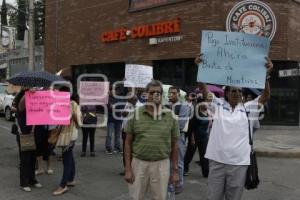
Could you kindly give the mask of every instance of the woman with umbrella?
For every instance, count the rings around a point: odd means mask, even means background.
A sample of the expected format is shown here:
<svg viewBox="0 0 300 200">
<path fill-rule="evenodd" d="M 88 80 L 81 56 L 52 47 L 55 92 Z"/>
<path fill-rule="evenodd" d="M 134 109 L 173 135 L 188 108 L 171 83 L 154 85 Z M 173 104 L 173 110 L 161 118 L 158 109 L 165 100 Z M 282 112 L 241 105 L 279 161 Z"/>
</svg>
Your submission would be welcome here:
<svg viewBox="0 0 300 200">
<path fill-rule="evenodd" d="M 34 148 L 29 150 L 22 150 L 22 143 L 21 141 L 20 148 L 20 185 L 22 190 L 26 192 L 31 192 L 31 190 L 30 186 L 33 186 L 37 188 L 41 188 L 43 186 L 36 180 L 35 173 L 36 157 L 36 153 Z M 16 117 L 20 132 L 21 136 L 32 134 L 34 131 L 35 127 L 26 125 L 26 117 L 25 96 L 25 91 L 28 91 L 28 89 L 23 88 L 19 94 L 18 93 L 18 98 L 15 102 L 16 108 L 17 110 Z"/>
<path fill-rule="evenodd" d="M 64 81 L 61 77 L 51 74 L 47 72 L 23 72 L 9 79 L 8 82 L 14 85 L 22 86 L 20 93 L 15 97 L 14 104 L 17 110 L 16 115 L 16 121 L 18 125 L 20 134 L 20 183 L 21 189 L 29 193 L 31 190 L 30 186 L 33 186 L 37 188 L 41 188 L 43 186 L 36 180 L 35 173 L 36 158 L 34 133 L 35 131 L 35 126 L 30 126 L 26 124 L 26 117 L 25 94 L 26 91 L 30 92 L 29 89 L 31 87 L 49 87 L 53 82 L 58 81 Z"/>
</svg>

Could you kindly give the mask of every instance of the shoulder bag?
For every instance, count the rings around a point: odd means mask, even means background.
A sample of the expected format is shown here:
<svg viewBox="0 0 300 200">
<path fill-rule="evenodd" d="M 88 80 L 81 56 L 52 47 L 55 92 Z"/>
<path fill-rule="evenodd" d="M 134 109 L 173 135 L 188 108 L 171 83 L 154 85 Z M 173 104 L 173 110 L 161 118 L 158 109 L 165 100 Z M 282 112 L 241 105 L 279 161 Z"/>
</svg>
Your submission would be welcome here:
<svg viewBox="0 0 300 200">
<path fill-rule="evenodd" d="M 244 106 L 245 109 L 248 121 L 249 133 L 249 145 L 251 146 L 250 159 L 250 164 L 248 167 L 246 177 L 245 186 L 244 186 L 247 190 L 256 189 L 258 186 L 260 182 L 258 174 L 258 169 L 256 155 L 253 146 L 253 137 L 251 133 L 252 133 L 250 125 L 249 114 Z"/>
<path fill-rule="evenodd" d="M 28 151 L 34 151 L 36 150 L 36 146 L 35 141 L 34 132 L 35 126 L 33 126 L 33 127 L 30 134 L 20 134 L 20 148 L 21 152 Z"/>
</svg>

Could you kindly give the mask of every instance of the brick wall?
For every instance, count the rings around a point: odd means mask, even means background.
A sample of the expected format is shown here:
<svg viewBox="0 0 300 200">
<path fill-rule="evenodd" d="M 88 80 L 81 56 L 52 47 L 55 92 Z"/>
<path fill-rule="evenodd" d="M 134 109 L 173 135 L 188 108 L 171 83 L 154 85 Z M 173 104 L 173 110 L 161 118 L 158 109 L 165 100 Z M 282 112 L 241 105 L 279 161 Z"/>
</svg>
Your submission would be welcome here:
<svg viewBox="0 0 300 200">
<path fill-rule="evenodd" d="M 200 44 L 200 33 L 202 29 L 215 30 L 225 30 L 226 20 L 227 15 L 236 1 L 207 0 L 192 0 L 181 3 L 174 4 L 133 13 L 128 13 L 128 0 L 67 0 L 55 2 L 58 0 L 46 0 L 46 29 L 45 52 L 45 69 L 52 71 L 56 71 L 61 68 L 73 65 L 132 61 L 144 64 L 151 63 L 151 60 L 169 59 L 176 58 L 192 58 L 199 52 Z M 277 60 L 299 60 L 300 31 L 298 18 L 300 11 L 300 4 L 295 3 L 291 0 L 273 0 L 271 1 L 265 1 L 271 8 L 276 15 L 278 28 L 271 45 L 271 58 Z M 149 46 L 149 39 L 129 39 L 125 41 L 106 44 L 101 42 L 99 38 L 102 32 L 112 30 L 123 27 L 131 28 L 135 25 L 151 24 L 156 22 L 174 19 L 178 17 L 181 19 L 181 33 L 183 40 L 179 42 L 169 43 L 163 43 L 156 46 Z"/>
<path fill-rule="evenodd" d="M 287 42 L 288 46 L 287 59 L 291 60 L 295 59 L 296 61 L 300 61 L 300 16 L 300 3 L 297 3 L 293 1 L 291 1 L 290 4 L 289 14 L 288 33 L 288 40 Z"/>
</svg>

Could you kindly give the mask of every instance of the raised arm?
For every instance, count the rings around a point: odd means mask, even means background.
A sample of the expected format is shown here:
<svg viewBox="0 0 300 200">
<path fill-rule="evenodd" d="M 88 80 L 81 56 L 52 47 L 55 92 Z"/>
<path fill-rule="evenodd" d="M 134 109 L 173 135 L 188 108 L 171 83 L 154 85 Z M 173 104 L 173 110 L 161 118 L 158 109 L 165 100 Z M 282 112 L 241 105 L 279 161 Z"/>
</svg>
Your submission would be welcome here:
<svg viewBox="0 0 300 200">
<path fill-rule="evenodd" d="M 208 95 L 209 91 L 208 91 L 206 83 L 199 82 L 198 85 L 199 89 L 201 90 L 203 94 L 203 98 L 206 99 L 208 98 Z M 201 59 L 202 54 L 198 54 L 195 59 L 195 61 L 194 59 L 195 64 L 199 65 L 202 61 L 202 57 Z"/>
<path fill-rule="evenodd" d="M 273 64 L 269 58 L 266 58 L 267 64 L 266 62 L 267 74 L 266 80 L 265 87 L 262 94 L 258 100 L 259 103 L 263 105 L 270 99 L 270 86 L 269 82 L 270 74 L 273 68 Z"/>
</svg>

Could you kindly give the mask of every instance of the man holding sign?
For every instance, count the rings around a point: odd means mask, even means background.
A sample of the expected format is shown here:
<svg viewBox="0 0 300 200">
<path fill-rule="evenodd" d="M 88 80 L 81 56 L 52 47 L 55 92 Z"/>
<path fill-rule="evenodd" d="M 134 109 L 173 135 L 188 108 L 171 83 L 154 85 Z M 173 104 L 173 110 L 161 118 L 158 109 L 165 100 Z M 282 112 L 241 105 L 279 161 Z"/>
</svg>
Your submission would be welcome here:
<svg viewBox="0 0 300 200">
<path fill-rule="evenodd" d="M 249 74 L 245 79 L 257 80 L 250 83 L 241 81 L 232 83 L 227 81 L 228 74 L 219 74 L 213 73 L 212 79 L 219 75 L 218 79 L 225 81 L 221 84 L 228 85 L 225 91 L 225 99 L 220 99 L 209 93 L 205 84 L 201 83 L 200 85 L 205 98 L 207 98 L 213 103 L 215 112 L 214 120 L 209 140 L 205 157 L 209 160 L 208 195 L 208 200 L 221 200 L 225 199 L 236 200 L 240 200 L 242 195 L 243 190 L 245 183 L 247 170 L 250 163 L 250 155 L 251 147 L 249 143 L 249 137 L 253 132 L 254 122 L 258 120 L 259 110 L 266 102 L 270 97 L 269 75 L 273 67 L 271 60 L 267 58 L 267 77 L 265 72 L 266 68 L 258 70 L 257 79 Z M 250 87 L 255 85 L 259 85 L 263 82 L 260 77 L 264 77 L 265 83 L 263 94 L 254 100 L 243 104 L 242 101 L 242 90 L 241 86 L 246 86 Z M 215 80 L 208 79 L 203 79 L 203 72 L 200 68 L 208 64 L 207 60 L 197 57 L 195 61 L 199 65 L 198 82 L 206 82 L 215 83 Z M 226 71 L 226 65 L 219 65 L 216 60 L 213 66 L 221 66 L 217 71 Z M 242 51 L 239 54 L 246 55 L 248 60 L 249 54 Z M 233 72 L 230 76 L 236 77 Z M 240 66 L 235 65 L 234 70 Z M 261 65 L 256 68 L 263 68 Z M 214 44 L 218 45 L 217 40 Z M 202 56 L 207 58 L 206 55 Z M 200 50 L 205 51 L 205 49 Z"/>
</svg>

